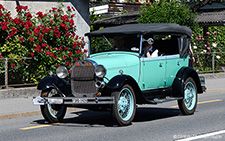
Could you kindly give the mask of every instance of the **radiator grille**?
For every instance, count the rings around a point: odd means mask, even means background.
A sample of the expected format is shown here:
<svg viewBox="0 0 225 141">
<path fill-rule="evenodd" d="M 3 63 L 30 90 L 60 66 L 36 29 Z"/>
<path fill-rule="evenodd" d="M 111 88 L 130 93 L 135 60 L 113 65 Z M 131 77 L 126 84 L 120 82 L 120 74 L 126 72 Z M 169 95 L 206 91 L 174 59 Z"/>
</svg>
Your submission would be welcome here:
<svg viewBox="0 0 225 141">
<path fill-rule="evenodd" d="M 92 63 L 89 62 L 85 60 L 81 61 L 75 62 L 72 68 L 71 78 L 72 94 L 75 96 L 79 97 L 88 96 L 88 97 L 93 96 L 96 94 L 95 77 L 95 68 Z"/>
</svg>

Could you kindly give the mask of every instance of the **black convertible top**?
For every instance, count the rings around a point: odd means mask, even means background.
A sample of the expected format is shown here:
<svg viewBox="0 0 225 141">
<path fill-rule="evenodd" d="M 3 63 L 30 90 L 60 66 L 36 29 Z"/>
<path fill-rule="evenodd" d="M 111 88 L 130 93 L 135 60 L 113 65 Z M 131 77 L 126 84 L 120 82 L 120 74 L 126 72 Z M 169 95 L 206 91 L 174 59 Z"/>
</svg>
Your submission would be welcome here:
<svg viewBox="0 0 225 141">
<path fill-rule="evenodd" d="M 122 34 L 160 34 L 185 34 L 189 36 L 190 37 L 192 36 L 192 32 L 191 29 L 185 26 L 181 26 L 177 24 L 173 23 L 152 23 L 148 24 L 127 24 L 118 26 L 108 27 L 101 30 L 90 32 L 85 34 L 85 36 L 98 36 L 105 35 Z"/>
</svg>

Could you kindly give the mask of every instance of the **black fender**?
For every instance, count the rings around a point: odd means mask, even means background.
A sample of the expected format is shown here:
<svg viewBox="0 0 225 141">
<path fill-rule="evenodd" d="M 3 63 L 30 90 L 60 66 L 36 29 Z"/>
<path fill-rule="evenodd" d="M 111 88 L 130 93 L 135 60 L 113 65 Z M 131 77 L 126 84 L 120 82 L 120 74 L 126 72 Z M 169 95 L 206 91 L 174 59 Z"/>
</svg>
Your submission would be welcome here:
<svg viewBox="0 0 225 141">
<path fill-rule="evenodd" d="M 106 86 L 108 90 L 109 88 L 110 92 L 114 91 L 118 91 L 122 89 L 122 88 L 125 84 L 129 84 L 133 89 L 134 90 L 137 102 L 138 103 L 143 103 L 144 100 L 145 102 L 145 100 L 141 94 L 141 91 L 139 87 L 137 82 L 136 82 L 134 78 L 128 75 L 119 75 L 115 76 L 108 82 Z"/>
<path fill-rule="evenodd" d="M 197 89 L 197 93 L 203 93 L 202 87 L 201 86 L 199 77 L 197 72 L 191 67 L 182 67 L 178 72 L 172 86 L 173 91 L 172 93 L 174 97 L 183 97 L 184 95 L 184 90 L 183 92 L 184 87 L 184 83 L 185 81 L 188 77 L 192 77 L 196 84 Z"/>
<path fill-rule="evenodd" d="M 67 95 L 71 94 L 71 84 L 64 80 L 65 79 L 60 79 L 59 77 L 55 76 L 49 76 L 44 78 L 40 81 L 40 82 L 37 87 L 38 90 L 46 90 L 52 87 L 54 87 L 67 96 Z"/>
<path fill-rule="evenodd" d="M 133 83 L 137 85 L 136 81 L 130 76 L 128 75 L 116 75 L 118 76 L 114 76 L 107 84 L 107 87 L 110 89 L 118 90 L 122 88 L 125 84 L 129 83 Z"/>
</svg>

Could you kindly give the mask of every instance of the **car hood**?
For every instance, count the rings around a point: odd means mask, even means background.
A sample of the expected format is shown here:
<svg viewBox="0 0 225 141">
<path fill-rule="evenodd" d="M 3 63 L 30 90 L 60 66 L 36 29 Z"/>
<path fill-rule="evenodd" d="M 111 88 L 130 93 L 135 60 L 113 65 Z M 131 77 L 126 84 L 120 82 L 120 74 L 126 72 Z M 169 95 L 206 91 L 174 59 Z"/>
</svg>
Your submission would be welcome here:
<svg viewBox="0 0 225 141">
<path fill-rule="evenodd" d="M 138 77 L 139 69 L 139 64 L 140 60 L 138 56 L 139 55 L 138 53 L 128 52 L 119 51 L 115 51 L 113 52 L 109 52 L 97 53 L 92 55 L 87 59 L 90 60 L 91 60 L 95 62 L 99 65 L 103 65 L 106 69 L 107 73 L 106 76 L 109 80 L 110 79 L 114 76 L 119 75 L 119 71 L 122 70 L 123 70 L 124 74 L 129 75 L 130 75 L 133 77 Z"/>
</svg>

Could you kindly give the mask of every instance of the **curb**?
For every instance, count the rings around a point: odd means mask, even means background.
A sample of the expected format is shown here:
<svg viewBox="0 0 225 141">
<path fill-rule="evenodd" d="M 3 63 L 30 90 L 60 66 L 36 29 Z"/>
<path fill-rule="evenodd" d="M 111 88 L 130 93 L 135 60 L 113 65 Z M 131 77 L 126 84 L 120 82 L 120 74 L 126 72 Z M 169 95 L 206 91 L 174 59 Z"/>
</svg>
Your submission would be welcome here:
<svg viewBox="0 0 225 141">
<path fill-rule="evenodd" d="M 203 74 L 199 74 L 199 76 L 204 76 L 206 80 L 207 79 L 212 79 L 225 78 L 225 73 L 223 72 L 219 73 L 215 73 Z"/>
<path fill-rule="evenodd" d="M 0 99 L 9 98 L 15 98 L 24 97 L 35 96 L 39 96 L 41 92 L 39 91 L 41 90 L 37 90 L 37 87 L 26 87 L 24 88 L 17 88 L 1 89 L 0 92 Z"/>
<path fill-rule="evenodd" d="M 216 89 L 206 90 L 206 93 L 212 93 L 225 91 L 225 88 L 218 88 Z"/>
<path fill-rule="evenodd" d="M 31 111 L 33 112 L 28 112 L 16 113 L 10 114 L 0 115 L 0 120 L 9 119 L 17 118 L 21 117 L 25 117 L 39 115 L 42 113 L 39 111 Z"/>
<path fill-rule="evenodd" d="M 12 119 L 16 118 L 25 117 L 32 116 L 41 115 L 41 111 L 30 111 L 32 112 L 28 112 L 16 113 L 10 114 L 0 115 L 0 120 L 8 119 Z M 83 110 L 80 108 L 71 107 L 67 108 L 67 111 L 74 111 Z"/>
</svg>

